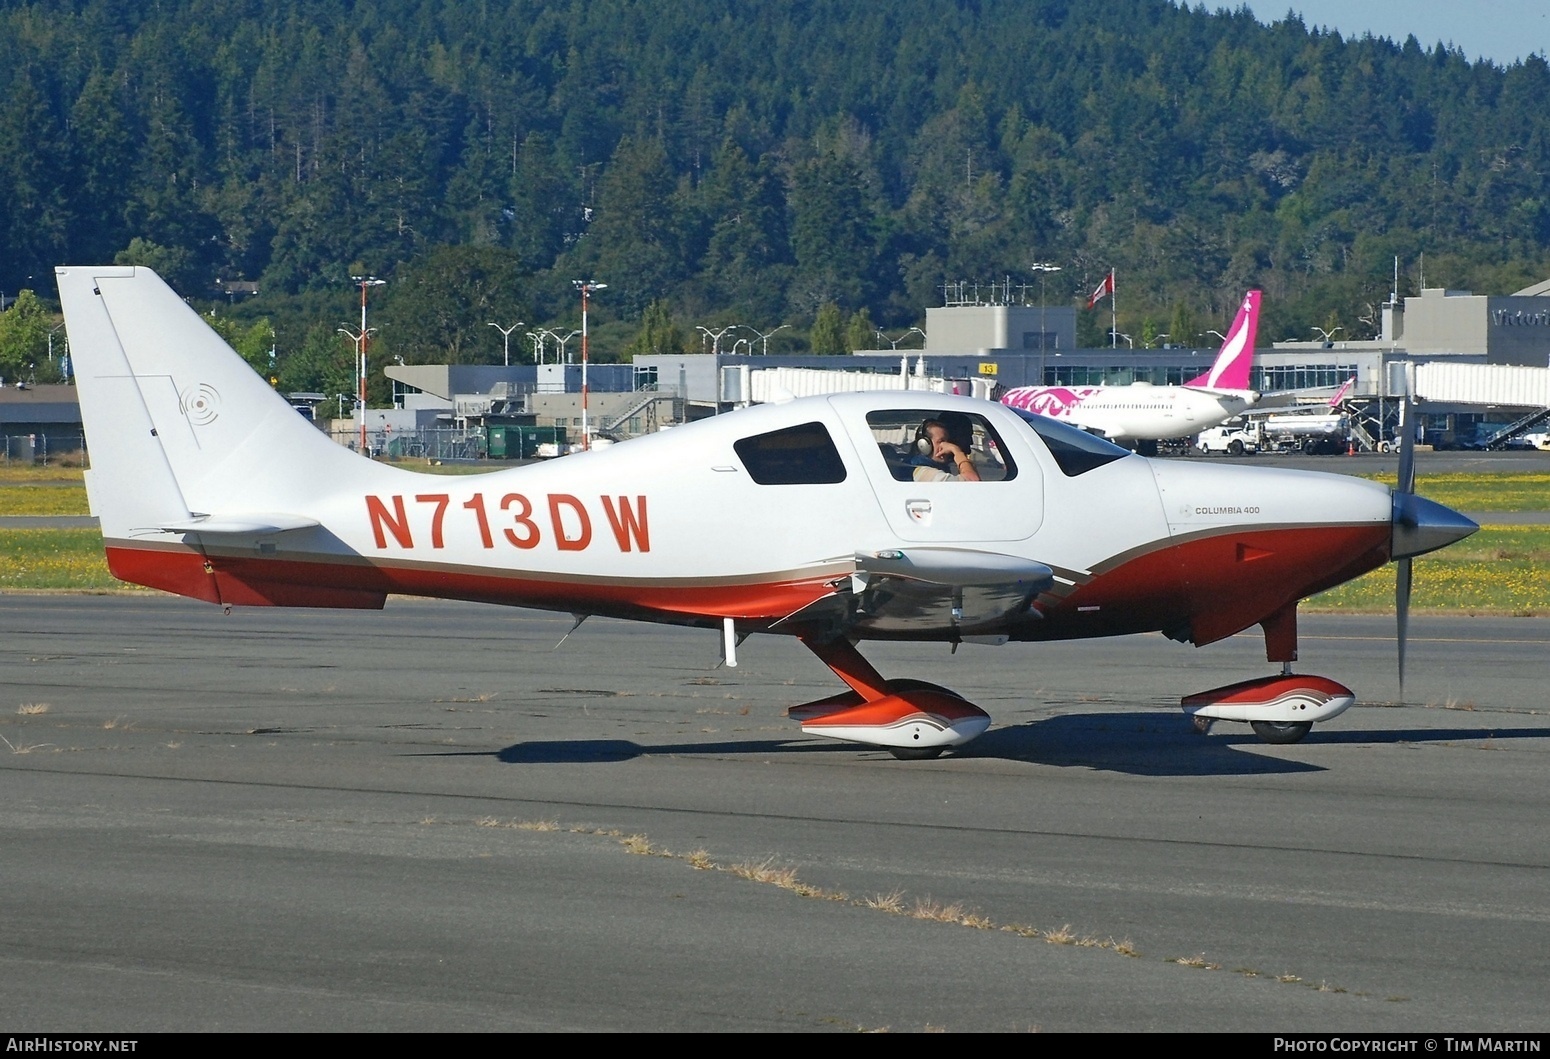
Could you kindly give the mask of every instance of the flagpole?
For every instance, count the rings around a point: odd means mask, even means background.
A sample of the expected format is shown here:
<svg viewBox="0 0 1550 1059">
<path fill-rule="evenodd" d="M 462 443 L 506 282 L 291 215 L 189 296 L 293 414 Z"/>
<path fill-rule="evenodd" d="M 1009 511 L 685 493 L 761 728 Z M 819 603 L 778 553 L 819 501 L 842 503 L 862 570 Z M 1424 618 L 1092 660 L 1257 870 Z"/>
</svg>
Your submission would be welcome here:
<svg viewBox="0 0 1550 1059">
<path fill-rule="evenodd" d="M 1111 304 L 1111 348 L 1117 349 L 1117 293 L 1116 270 L 1111 268 L 1109 276 L 1109 284 Z"/>
</svg>

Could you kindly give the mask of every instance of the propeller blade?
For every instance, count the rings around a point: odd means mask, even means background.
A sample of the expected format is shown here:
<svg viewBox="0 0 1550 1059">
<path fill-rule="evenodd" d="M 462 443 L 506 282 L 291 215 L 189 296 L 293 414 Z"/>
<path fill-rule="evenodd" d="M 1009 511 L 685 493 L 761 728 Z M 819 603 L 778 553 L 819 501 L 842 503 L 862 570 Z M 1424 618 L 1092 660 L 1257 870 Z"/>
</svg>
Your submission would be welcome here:
<svg viewBox="0 0 1550 1059">
<path fill-rule="evenodd" d="M 1399 700 L 1402 705 L 1404 701 L 1404 684 L 1409 607 L 1412 584 L 1412 558 L 1398 559 L 1396 575 L 1396 635 L 1398 666 Z"/>
<path fill-rule="evenodd" d="M 1400 451 L 1396 492 L 1408 494 L 1414 492 L 1415 478 L 1415 450 L 1414 403 L 1407 393 L 1400 407 Z"/>
</svg>

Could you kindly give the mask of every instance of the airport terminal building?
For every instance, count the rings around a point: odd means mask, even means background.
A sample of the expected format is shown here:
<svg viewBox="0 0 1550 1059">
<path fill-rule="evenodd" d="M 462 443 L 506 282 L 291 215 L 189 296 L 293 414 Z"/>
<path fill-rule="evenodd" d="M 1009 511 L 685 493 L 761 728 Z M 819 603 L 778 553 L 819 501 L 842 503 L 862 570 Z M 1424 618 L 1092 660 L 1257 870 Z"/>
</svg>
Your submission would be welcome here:
<svg viewBox="0 0 1550 1059">
<path fill-rule="evenodd" d="M 1422 384 L 1416 387 L 1431 429 L 1442 442 L 1470 439 L 1484 422 L 1507 423 L 1550 405 L 1550 280 L 1510 295 L 1491 296 L 1433 288 L 1383 308 L 1383 334 L 1370 341 L 1277 343 L 1256 352 L 1250 385 L 1264 392 L 1304 391 L 1304 400 L 1318 401 L 1354 378 L 1348 398 L 1371 403 L 1376 419 L 1390 421 L 1403 388 L 1403 374 L 1390 365 L 1416 364 Z M 1071 306 L 957 304 L 928 309 L 923 349 L 864 350 L 849 356 L 672 355 L 636 357 L 636 367 L 659 387 L 680 392 L 701 415 L 735 406 L 747 392 L 742 380 L 747 373 L 779 368 L 819 369 L 943 380 L 959 392 L 991 393 L 1023 385 L 1082 385 L 1180 384 L 1207 371 L 1216 355 L 1215 347 L 1171 346 L 1156 349 L 1076 348 L 1076 312 Z"/>
</svg>

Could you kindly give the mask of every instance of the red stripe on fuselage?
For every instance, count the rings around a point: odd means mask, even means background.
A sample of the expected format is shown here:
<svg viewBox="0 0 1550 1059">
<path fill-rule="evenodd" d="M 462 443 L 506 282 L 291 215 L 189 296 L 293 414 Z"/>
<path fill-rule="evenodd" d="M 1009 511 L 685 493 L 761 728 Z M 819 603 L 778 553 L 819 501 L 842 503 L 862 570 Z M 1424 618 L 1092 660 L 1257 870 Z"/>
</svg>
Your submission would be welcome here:
<svg viewBox="0 0 1550 1059">
<path fill-rule="evenodd" d="M 830 594 L 834 572 L 761 581 L 569 578 L 383 561 L 303 560 L 202 554 L 185 546 L 126 546 L 121 542 L 107 546 L 110 569 L 120 579 L 221 604 L 373 608 L 388 592 L 671 622 L 692 622 L 729 617 L 753 623 L 773 623 Z M 1229 636 L 1267 618 L 1284 605 L 1350 579 L 1387 562 L 1391 530 L 1387 522 L 1356 525 L 1212 529 L 1186 538 L 1170 538 L 1097 566 L 1080 584 L 1041 596 L 1036 606 L 1044 620 L 1031 619 L 1008 630 L 1016 640 L 1066 639 L 1163 630 L 1202 645 Z M 907 632 L 876 638 L 911 639 Z"/>
<path fill-rule="evenodd" d="M 211 555 L 209 559 L 193 549 L 180 547 L 127 547 L 110 545 L 107 549 L 111 571 L 120 579 L 216 603 L 310 607 L 380 607 L 384 596 L 390 593 L 670 621 L 730 617 L 755 622 L 774 622 L 831 593 L 833 575 L 742 583 L 700 583 L 668 580 L 606 581 L 599 579 L 549 580 L 541 576 L 439 566 L 429 567 L 378 561 L 370 563 Z"/>
</svg>

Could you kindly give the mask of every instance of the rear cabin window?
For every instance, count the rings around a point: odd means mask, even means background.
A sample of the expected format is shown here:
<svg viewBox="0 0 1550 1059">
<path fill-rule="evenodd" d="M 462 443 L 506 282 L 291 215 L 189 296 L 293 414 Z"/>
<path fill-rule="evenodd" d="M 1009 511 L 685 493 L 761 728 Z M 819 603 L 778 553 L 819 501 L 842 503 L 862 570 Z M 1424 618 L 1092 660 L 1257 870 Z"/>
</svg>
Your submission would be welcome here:
<svg viewBox="0 0 1550 1059">
<path fill-rule="evenodd" d="M 826 427 L 819 422 L 812 422 L 742 439 L 734 443 L 734 448 L 753 481 L 760 485 L 833 484 L 846 480 L 845 466 Z"/>
</svg>

